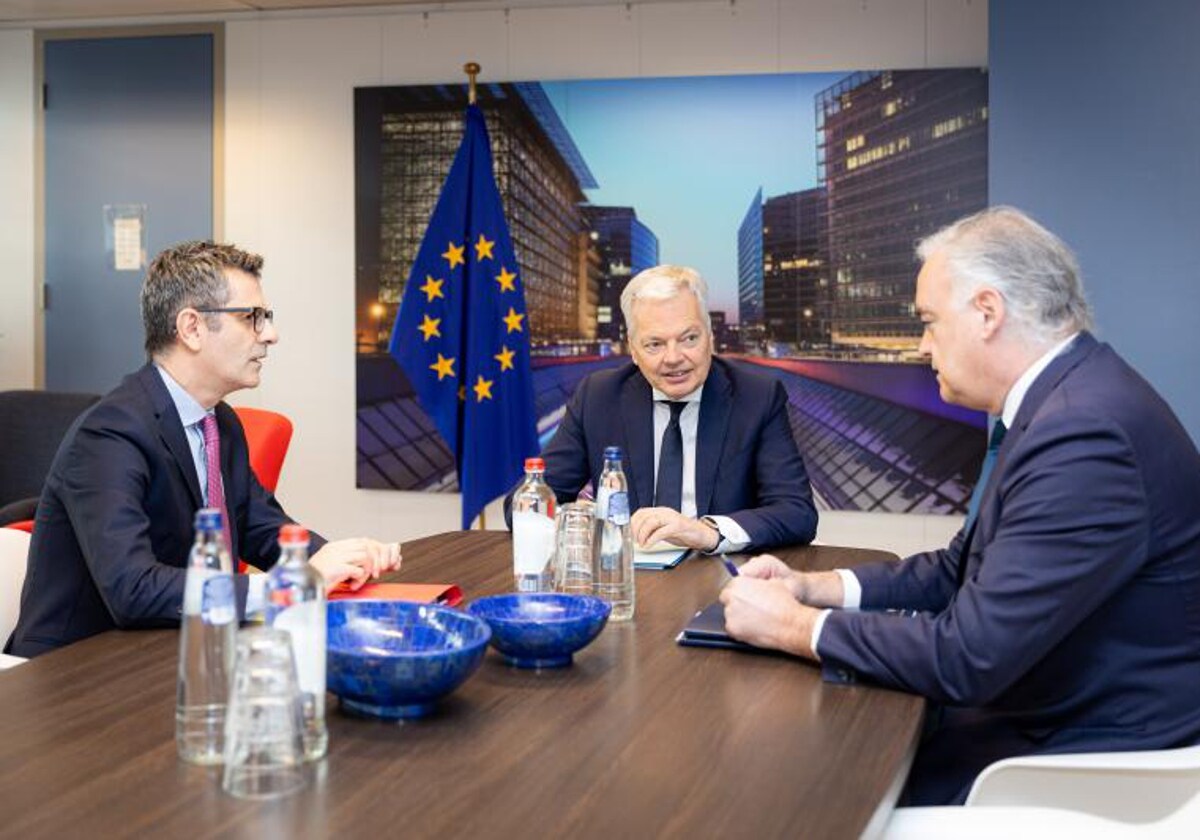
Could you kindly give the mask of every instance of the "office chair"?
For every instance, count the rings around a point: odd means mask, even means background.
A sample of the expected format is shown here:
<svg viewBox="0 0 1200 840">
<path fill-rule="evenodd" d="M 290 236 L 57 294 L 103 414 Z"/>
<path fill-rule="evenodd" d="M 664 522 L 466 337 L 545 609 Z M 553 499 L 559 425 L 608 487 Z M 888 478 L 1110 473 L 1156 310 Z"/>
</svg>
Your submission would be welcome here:
<svg viewBox="0 0 1200 840">
<path fill-rule="evenodd" d="M 235 407 L 235 411 L 242 425 L 247 441 L 251 467 L 260 484 L 271 493 L 275 491 L 293 432 L 293 425 L 289 419 L 281 414 L 267 410 L 247 407 Z"/>
<path fill-rule="evenodd" d="M 44 481 L 57 450 L 66 432 L 81 413 L 99 400 L 99 395 L 29 390 L 0 391 L 0 526 L 33 519 Z"/>
</svg>

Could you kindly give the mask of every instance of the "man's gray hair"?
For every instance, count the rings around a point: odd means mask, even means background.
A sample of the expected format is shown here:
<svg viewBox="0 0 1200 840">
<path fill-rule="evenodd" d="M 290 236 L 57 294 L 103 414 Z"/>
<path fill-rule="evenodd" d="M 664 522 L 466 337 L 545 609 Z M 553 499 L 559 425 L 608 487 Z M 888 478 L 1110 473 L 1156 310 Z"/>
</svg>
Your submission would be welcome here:
<svg viewBox="0 0 1200 840">
<path fill-rule="evenodd" d="M 645 269 L 632 278 L 622 292 L 620 304 L 629 337 L 633 339 L 632 307 L 636 300 L 669 300 L 686 291 L 694 295 L 698 301 L 706 330 L 711 337 L 712 332 L 711 319 L 707 304 L 707 284 L 697 270 L 689 267 L 664 264 Z"/>
<path fill-rule="evenodd" d="M 1079 330 L 1092 330 L 1092 314 L 1084 293 L 1081 275 L 1075 255 L 1059 238 L 1022 212 L 1012 207 L 997 206 L 964 218 L 933 234 L 918 244 L 917 255 L 924 263 L 937 252 L 945 255 L 960 303 L 964 303 L 980 286 L 988 286 L 1000 293 L 1019 328 L 1039 339 L 1059 338 Z"/>
</svg>

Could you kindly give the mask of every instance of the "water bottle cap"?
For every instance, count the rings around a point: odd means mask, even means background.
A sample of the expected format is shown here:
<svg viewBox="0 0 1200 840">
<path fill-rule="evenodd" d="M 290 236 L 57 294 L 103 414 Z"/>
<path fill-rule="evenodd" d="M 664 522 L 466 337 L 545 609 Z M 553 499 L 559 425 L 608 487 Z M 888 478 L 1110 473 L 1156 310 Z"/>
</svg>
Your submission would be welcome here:
<svg viewBox="0 0 1200 840">
<path fill-rule="evenodd" d="M 533 470 L 544 471 L 545 467 L 544 459 L 540 457 L 532 457 L 525 459 L 524 466 L 525 471 L 528 472 Z"/>
<path fill-rule="evenodd" d="M 311 538 L 309 532 L 305 527 L 295 524 L 288 524 L 281 527 L 279 537 L 280 544 L 287 544 L 300 543 L 307 544 Z"/>
<path fill-rule="evenodd" d="M 194 526 L 196 531 L 222 531 L 223 527 L 221 513 L 218 509 L 210 508 L 201 508 L 195 513 Z"/>
<path fill-rule="evenodd" d="M 622 456 L 622 452 L 620 446 L 607 446 L 604 451 L 604 460 L 620 460 Z"/>
</svg>

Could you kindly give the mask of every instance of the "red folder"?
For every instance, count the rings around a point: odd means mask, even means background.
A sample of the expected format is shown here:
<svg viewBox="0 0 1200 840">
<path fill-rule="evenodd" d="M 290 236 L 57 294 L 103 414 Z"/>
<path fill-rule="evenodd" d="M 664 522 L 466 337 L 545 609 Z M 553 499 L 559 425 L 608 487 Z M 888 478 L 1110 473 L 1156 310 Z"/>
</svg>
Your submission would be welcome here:
<svg viewBox="0 0 1200 840">
<path fill-rule="evenodd" d="M 460 588 L 453 584 L 377 583 L 369 583 L 356 590 L 351 590 L 348 586 L 340 585 L 330 590 L 327 595 L 327 600 L 358 599 L 393 600 L 436 604 L 453 607 L 462 603 L 463 596 Z"/>
</svg>

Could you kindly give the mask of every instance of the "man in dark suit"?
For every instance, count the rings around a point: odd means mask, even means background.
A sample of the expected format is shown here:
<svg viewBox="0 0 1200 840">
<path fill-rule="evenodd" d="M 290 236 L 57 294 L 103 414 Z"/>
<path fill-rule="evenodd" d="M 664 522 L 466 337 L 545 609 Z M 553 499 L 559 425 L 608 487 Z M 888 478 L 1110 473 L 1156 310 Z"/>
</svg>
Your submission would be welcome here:
<svg viewBox="0 0 1200 840">
<path fill-rule="evenodd" d="M 629 489 L 632 534 L 642 546 L 663 541 L 707 551 L 735 551 L 812 541 L 818 523 L 807 475 L 789 425 L 786 393 L 777 378 L 713 356 L 713 341 L 704 280 L 690 267 L 658 266 L 640 273 L 627 284 L 621 299 L 633 364 L 592 374 L 580 384 L 568 405 L 558 430 L 544 452 L 547 480 L 560 501 L 571 500 L 600 474 L 605 446 L 621 446 Z"/>
<path fill-rule="evenodd" d="M 823 573 L 797 574 L 773 557 L 754 558 L 722 593 L 728 631 L 744 640 L 819 660 L 832 679 L 863 678 L 927 696 L 935 705 L 907 787 L 908 804 L 962 803 L 977 772 L 996 759 L 1025 754 L 1168 748 L 1200 741 L 1200 481 L 1200 454 L 1167 405 L 1111 348 L 1093 338 L 1075 259 L 1063 243 L 1021 212 L 999 207 L 961 221 L 921 243 L 916 305 L 925 327 L 921 350 L 932 358 L 944 399 L 997 415 L 985 466 L 964 527 L 948 547 L 891 563 Z"/>
<path fill-rule="evenodd" d="M 23 656 L 34 656 L 109 629 L 174 625 L 179 620 L 195 511 L 204 505 L 224 510 L 231 553 L 265 570 L 278 559 L 278 528 L 292 521 L 251 473 L 245 436 L 233 410 L 221 400 L 234 390 L 256 387 L 269 348 L 279 339 L 260 284 L 262 257 L 212 242 L 188 242 L 162 252 L 149 267 L 141 298 L 149 364 L 131 375 L 76 421 L 65 437 L 50 470 L 38 507 L 18 622 L 5 651 Z M 400 563 L 398 546 L 364 539 L 328 542 L 314 534 L 312 563 L 331 586 L 348 579 L 355 585 Z M 262 607 L 264 576 L 237 576 L 239 611 Z"/>
</svg>

